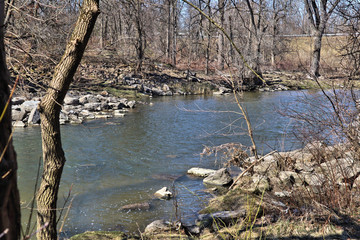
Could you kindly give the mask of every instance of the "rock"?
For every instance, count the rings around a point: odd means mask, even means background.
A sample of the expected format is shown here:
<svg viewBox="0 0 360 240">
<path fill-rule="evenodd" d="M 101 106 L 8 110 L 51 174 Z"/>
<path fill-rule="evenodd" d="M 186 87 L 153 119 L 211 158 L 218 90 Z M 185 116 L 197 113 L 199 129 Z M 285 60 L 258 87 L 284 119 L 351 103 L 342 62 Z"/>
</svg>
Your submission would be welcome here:
<svg viewBox="0 0 360 240">
<path fill-rule="evenodd" d="M 164 94 L 164 92 L 160 89 L 156 88 L 152 88 L 151 91 L 152 95 L 157 96 L 163 96 Z"/>
<path fill-rule="evenodd" d="M 267 191 L 271 190 L 271 186 L 270 186 L 268 177 L 256 174 L 251 177 L 252 178 L 253 186 L 252 184 L 251 188 L 247 189 L 248 191 L 250 190 L 252 192 L 260 192 Z"/>
<path fill-rule="evenodd" d="M 194 167 L 190 169 L 187 171 L 187 175 L 188 174 L 200 177 L 206 177 L 210 175 L 210 174 L 214 174 L 216 171 L 217 170 L 210 169 L 200 168 Z"/>
<path fill-rule="evenodd" d="M 81 96 L 79 99 L 79 103 L 83 105 L 87 103 L 88 103 L 88 101 L 87 96 Z"/>
<path fill-rule="evenodd" d="M 112 102 L 111 102 L 109 103 L 108 104 L 108 105 L 111 109 L 118 110 L 123 108 L 124 107 L 126 106 L 124 104 L 120 102 L 114 102 L 116 103 Z"/>
<path fill-rule="evenodd" d="M 170 89 L 168 85 L 166 84 L 165 83 L 162 87 L 162 89 L 165 93 L 166 92 L 170 91 Z"/>
<path fill-rule="evenodd" d="M 203 180 L 204 183 L 209 184 L 221 186 L 225 186 L 231 184 L 233 180 L 230 174 L 226 168 L 223 168 L 216 171 L 216 172 L 210 175 Z"/>
<path fill-rule="evenodd" d="M 25 97 L 13 97 L 12 100 L 12 105 L 20 105 L 27 100 L 26 99 Z"/>
<path fill-rule="evenodd" d="M 257 173 L 261 175 L 266 174 L 270 176 L 271 175 L 275 175 L 278 169 L 277 164 L 277 160 L 273 157 L 270 156 L 270 158 L 267 158 L 265 159 L 261 162 L 259 164 L 255 165 L 253 169 L 255 173 Z"/>
<path fill-rule="evenodd" d="M 129 108 L 134 108 L 135 107 L 135 103 L 137 102 L 134 101 L 129 101 L 124 105 Z"/>
<path fill-rule="evenodd" d="M 148 202 L 144 202 L 142 203 L 137 203 L 125 205 L 121 207 L 121 210 L 149 210 L 150 208 L 150 204 Z"/>
<path fill-rule="evenodd" d="M 306 173 L 308 174 L 303 174 L 300 176 L 304 177 L 304 181 L 305 185 L 316 186 L 320 187 L 321 186 L 325 183 L 326 178 L 325 177 L 322 173 Z"/>
<path fill-rule="evenodd" d="M 225 95 L 223 94 L 231 93 L 232 91 L 231 89 L 224 87 L 219 87 L 219 91 L 213 92 L 214 95 Z"/>
<path fill-rule="evenodd" d="M 84 104 L 84 108 L 85 110 L 94 111 L 100 111 L 101 109 L 101 103 L 97 102 L 92 102 L 90 103 L 91 102 Z"/>
<path fill-rule="evenodd" d="M 125 117 L 125 113 L 120 112 L 119 110 L 115 110 L 113 113 L 114 117 Z"/>
<path fill-rule="evenodd" d="M 36 101 L 30 100 L 32 101 L 26 101 L 24 102 L 20 105 L 21 109 L 22 109 L 27 112 L 31 112 L 34 108 L 38 108 L 37 107 L 40 102 L 41 101 Z"/>
<path fill-rule="evenodd" d="M 304 182 L 300 179 L 299 174 L 296 173 L 291 171 L 282 171 L 280 172 L 279 173 L 279 178 L 282 184 L 288 186 L 292 186 L 296 184 L 298 186 L 302 185 L 302 182 Z"/>
<path fill-rule="evenodd" d="M 68 105 L 72 105 L 74 106 L 79 104 L 79 100 L 78 98 L 66 95 L 64 99 L 64 104 Z"/>
<path fill-rule="evenodd" d="M 22 121 L 26 116 L 26 112 L 22 109 L 18 110 L 12 110 L 12 120 L 15 121 Z"/>
<path fill-rule="evenodd" d="M 176 230 L 179 226 L 179 224 L 170 222 L 169 221 L 161 220 L 156 220 L 154 221 L 148 225 L 147 225 L 145 229 L 145 233 L 161 232 L 166 231 Z"/>
<path fill-rule="evenodd" d="M 60 114 L 60 120 L 59 118 L 60 124 L 61 124 L 63 125 L 69 122 L 69 118 L 67 114 L 63 111 L 61 111 Z"/>
<path fill-rule="evenodd" d="M 241 218 L 246 216 L 246 209 L 240 209 L 236 211 L 224 211 L 208 214 L 200 214 L 197 219 L 196 221 L 197 225 L 201 228 L 207 228 L 212 226 L 215 221 L 222 226 L 231 224 L 239 218 Z"/>
<path fill-rule="evenodd" d="M 314 170 L 315 169 L 311 166 L 312 164 L 297 162 L 295 164 L 295 170 L 299 172 L 313 172 Z"/>
<path fill-rule="evenodd" d="M 101 113 L 99 114 L 95 114 L 95 119 L 107 119 L 112 117 L 113 116 L 109 114 L 105 114 Z"/>
<path fill-rule="evenodd" d="M 354 180 L 353 187 L 354 188 L 359 188 L 360 190 L 360 176 L 359 176 Z"/>
<path fill-rule="evenodd" d="M 21 128 L 26 127 L 26 124 L 22 121 L 16 121 L 14 122 L 13 122 L 12 126 L 15 127 L 20 127 L 18 128 L 23 127 Z"/>
<path fill-rule="evenodd" d="M 291 193 L 287 191 L 282 191 L 280 192 L 274 192 L 274 195 L 281 198 L 286 197 L 290 197 L 291 195 Z"/>
<path fill-rule="evenodd" d="M 28 124 L 33 124 L 31 125 L 40 124 L 40 114 L 36 106 L 35 108 L 33 108 L 29 115 L 28 120 Z"/>
<path fill-rule="evenodd" d="M 173 197 L 172 191 L 171 193 L 167 188 L 168 187 L 163 187 L 163 188 L 159 190 L 156 192 L 155 192 L 154 196 L 160 199 L 164 199 L 167 200 Z"/>
<path fill-rule="evenodd" d="M 105 90 L 101 92 L 100 95 L 104 96 L 108 96 L 110 94 Z"/>
</svg>

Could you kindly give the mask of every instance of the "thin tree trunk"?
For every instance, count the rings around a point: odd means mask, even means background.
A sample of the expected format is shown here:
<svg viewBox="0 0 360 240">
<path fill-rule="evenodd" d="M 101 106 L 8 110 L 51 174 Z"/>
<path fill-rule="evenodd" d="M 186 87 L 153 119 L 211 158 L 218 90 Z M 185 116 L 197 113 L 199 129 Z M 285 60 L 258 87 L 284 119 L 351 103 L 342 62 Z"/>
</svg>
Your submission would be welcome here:
<svg viewBox="0 0 360 240">
<path fill-rule="evenodd" d="M 168 61 L 170 60 L 171 38 L 171 1 L 173 0 L 168 0 L 167 3 L 167 15 L 168 13 L 167 20 L 167 31 L 166 48 L 166 57 Z"/>
<path fill-rule="evenodd" d="M 234 41 L 233 27 L 233 23 L 232 18 L 233 17 L 229 16 L 229 32 L 231 41 Z M 234 52 L 232 44 L 230 42 L 229 47 L 229 55 L 231 63 L 234 64 Z"/>
<path fill-rule="evenodd" d="M 225 57 L 224 50 L 225 52 L 224 45 L 224 36 L 222 32 L 219 32 L 218 39 L 218 66 L 220 70 L 224 70 L 224 55 Z M 220 14 L 220 23 L 222 27 L 224 27 L 225 17 L 224 19 L 225 13 L 225 0 L 219 0 L 218 2 L 218 6 Z"/>
<path fill-rule="evenodd" d="M 9 75 L 5 58 L 4 35 L 4 1 L 0 1 L 0 59 L 0 116 L 4 112 L 2 119 L 0 119 L 0 234 L 7 232 L 3 238 L 5 240 L 20 239 L 20 205 L 19 194 L 17 186 L 17 167 L 16 154 L 12 143 L 12 139 L 11 135 L 12 131 L 11 118 L 11 101 L 5 111 L 6 104 L 9 98 L 10 94 L 8 86 L 9 82 Z"/>
<path fill-rule="evenodd" d="M 43 156 L 43 172 L 42 179 L 37 196 L 37 238 L 46 240 L 57 239 L 56 218 L 57 200 L 58 192 L 62 171 L 66 160 L 62 147 L 59 120 L 61 105 L 72 81 L 74 75 L 82 57 L 99 13 L 99 0 L 84 0 L 79 16 L 71 37 L 66 47 L 65 53 L 57 66 L 49 87 L 39 106 L 41 121 L 42 144 Z"/>
<path fill-rule="evenodd" d="M 176 47 L 177 43 L 177 0 L 173 0 L 172 13 L 172 23 L 173 27 L 172 38 L 172 62 L 173 66 L 176 66 L 176 62 L 177 46 Z"/>
</svg>

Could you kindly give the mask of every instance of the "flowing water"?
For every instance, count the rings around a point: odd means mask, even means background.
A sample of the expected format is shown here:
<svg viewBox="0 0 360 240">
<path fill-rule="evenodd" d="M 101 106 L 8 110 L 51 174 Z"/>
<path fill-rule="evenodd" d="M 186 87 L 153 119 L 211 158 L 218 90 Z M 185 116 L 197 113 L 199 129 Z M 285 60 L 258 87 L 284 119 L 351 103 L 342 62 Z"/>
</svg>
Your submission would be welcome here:
<svg viewBox="0 0 360 240">
<path fill-rule="evenodd" d="M 202 179 L 186 176 L 186 171 L 192 167 L 219 168 L 222 161 L 220 157 L 201 158 L 200 154 L 205 146 L 214 146 L 229 142 L 235 142 L 250 145 L 244 122 L 239 115 L 229 111 L 239 111 L 232 96 L 181 96 L 150 99 L 148 104 L 138 106 L 123 118 L 89 121 L 81 125 L 62 125 L 62 138 L 67 160 L 63 173 L 59 198 L 59 208 L 62 207 L 71 188 L 71 209 L 65 222 L 63 235 L 67 237 L 88 230 L 119 230 L 135 232 L 139 229 L 143 230 L 146 225 L 154 220 L 180 218 L 188 222 L 193 222 L 204 203 L 199 198 L 205 199 L 210 196 L 203 191 Z M 243 100 L 254 127 L 255 136 L 260 152 L 267 152 L 274 148 L 282 150 L 298 147 L 297 142 L 291 134 L 291 121 L 277 113 L 276 109 L 283 104 L 291 104 L 306 93 L 303 92 L 274 92 L 270 93 L 245 93 Z M 23 222 L 26 222 L 33 194 L 39 160 L 41 155 L 40 127 L 30 127 L 23 129 L 15 129 L 14 142 L 18 157 L 19 171 L 19 186 L 22 204 Z M 177 194 L 177 203 L 171 200 L 164 201 L 152 199 L 154 192 L 165 186 L 171 188 L 174 183 Z M 126 204 L 148 202 L 152 205 L 148 210 L 125 211 L 120 208 Z M 179 206 L 175 212 L 175 205 Z"/>
</svg>

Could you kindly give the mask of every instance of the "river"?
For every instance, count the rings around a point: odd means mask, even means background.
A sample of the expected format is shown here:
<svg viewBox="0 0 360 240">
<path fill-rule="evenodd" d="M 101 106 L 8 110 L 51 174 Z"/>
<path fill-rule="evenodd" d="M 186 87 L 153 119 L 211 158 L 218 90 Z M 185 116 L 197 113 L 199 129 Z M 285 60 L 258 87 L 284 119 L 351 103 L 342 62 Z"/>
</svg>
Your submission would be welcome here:
<svg viewBox="0 0 360 240">
<path fill-rule="evenodd" d="M 89 121 L 81 125 L 62 125 L 62 138 L 67 160 L 63 173 L 59 198 L 60 209 L 71 188 L 71 207 L 63 229 L 63 236 L 67 237 L 88 230 L 120 230 L 132 232 L 143 230 L 146 225 L 154 220 L 181 218 L 188 222 L 194 221 L 196 214 L 203 206 L 209 195 L 203 191 L 204 187 L 201 179 L 186 176 L 186 171 L 192 167 L 219 168 L 224 160 L 220 157 L 200 157 L 204 146 L 214 146 L 229 142 L 237 142 L 246 145 L 250 144 L 245 128 L 244 122 L 239 115 L 228 111 L 239 111 L 232 95 L 226 96 L 180 96 L 149 99 L 148 104 L 138 105 L 123 118 Z M 260 153 L 268 152 L 272 149 L 285 150 L 298 147 L 298 143 L 291 133 L 291 120 L 276 113 L 279 106 L 292 103 L 305 94 L 300 91 L 287 91 L 289 92 L 244 93 L 242 101 L 245 105 L 255 130 L 255 137 Z M 29 127 L 24 129 L 15 129 L 14 142 L 17 153 L 19 166 L 18 181 L 22 204 L 23 224 L 27 219 L 36 179 L 36 174 L 41 153 L 40 127 Z M 178 202 L 154 200 L 152 194 L 164 186 L 171 187 L 174 178 Z M 150 201 L 151 209 L 142 211 L 121 211 L 122 205 Z M 174 205 L 178 205 L 176 212 Z"/>
</svg>

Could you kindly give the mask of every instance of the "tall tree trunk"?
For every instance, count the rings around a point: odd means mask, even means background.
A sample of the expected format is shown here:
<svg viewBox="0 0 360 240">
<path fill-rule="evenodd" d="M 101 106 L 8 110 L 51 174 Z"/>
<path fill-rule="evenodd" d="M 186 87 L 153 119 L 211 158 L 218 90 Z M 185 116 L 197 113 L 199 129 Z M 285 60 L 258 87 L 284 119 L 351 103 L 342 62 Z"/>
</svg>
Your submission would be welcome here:
<svg viewBox="0 0 360 240">
<path fill-rule="evenodd" d="M 233 27 L 233 23 L 232 18 L 233 17 L 229 16 L 229 32 L 231 41 L 234 41 Z M 235 60 L 234 62 L 235 57 L 234 59 L 234 53 L 233 46 L 230 42 L 229 45 L 229 55 L 231 64 L 234 64 Z"/>
<path fill-rule="evenodd" d="M 225 52 L 224 45 L 224 36 L 222 32 L 219 32 L 218 39 L 218 66 L 220 70 L 224 70 L 224 55 L 225 57 L 224 50 Z M 220 0 L 218 1 L 218 5 L 220 16 L 220 23 L 222 27 L 224 27 L 225 17 L 225 0 Z"/>
<path fill-rule="evenodd" d="M 11 116 L 11 101 L 5 111 L 6 104 L 9 98 L 10 94 L 8 86 L 9 82 L 9 75 L 5 59 L 4 34 L 4 0 L 0 1 L 0 59 L 0 114 L 5 113 L 0 121 L 0 234 L 7 232 L 3 238 L 5 240 L 20 239 L 20 205 L 19 194 L 17 186 L 17 167 L 16 154 L 12 142 L 11 131 L 12 133 Z"/>
<path fill-rule="evenodd" d="M 171 1 L 173 0 L 167 0 L 167 28 L 166 49 L 166 56 L 167 60 L 170 60 L 171 42 Z"/>
<path fill-rule="evenodd" d="M 176 66 L 176 62 L 177 46 L 176 47 L 177 43 L 177 0 L 173 0 L 172 11 L 172 24 L 173 28 L 172 37 L 172 62 L 173 66 Z"/>
<path fill-rule="evenodd" d="M 311 76 L 315 77 L 319 77 L 320 75 L 319 71 L 320 67 L 321 48 L 322 43 L 322 39 L 323 33 L 320 31 L 315 31 L 315 33 L 313 35 L 313 46 L 311 62 L 310 71 Z"/>
<path fill-rule="evenodd" d="M 66 160 L 62 147 L 59 120 L 61 105 L 72 81 L 74 75 L 82 57 L 99 13 L 99 0 L 84 0 L 79 17 L 76 24 L 63 56 L 56 68 L 53 77 L 46 94 L 41 101 L 39 108 L 41 120 L 42 145 L 43 157 L 43 172 L 42 179 L 37 196 L 37 238 L 46 240 L 57 239 L 57 233 L 56 224 L 57 222 L 56 215 L 58 191 L 62 172 Z"/>
<path fill-rule="evenodd" d="M 142 4 L 140 0 L 136 0 L 136 13 L 135 22 L 137 31 L 137 35 L 136 48 L 138 60 L 137 65 L 135 71 L 137 72 L 141 72 L 142 70 L 142 66 L 144 55 L 144 36 L 142 18 Z"/>
</svg>

